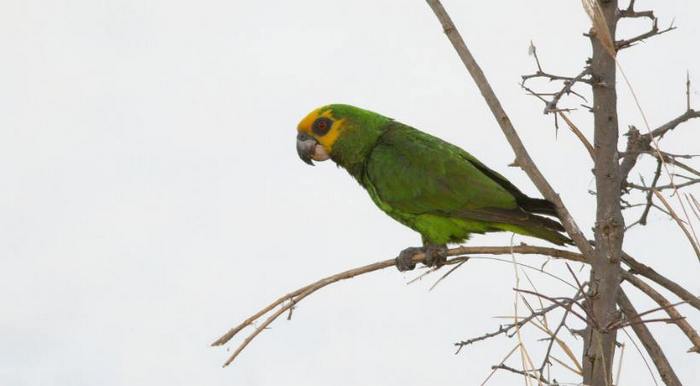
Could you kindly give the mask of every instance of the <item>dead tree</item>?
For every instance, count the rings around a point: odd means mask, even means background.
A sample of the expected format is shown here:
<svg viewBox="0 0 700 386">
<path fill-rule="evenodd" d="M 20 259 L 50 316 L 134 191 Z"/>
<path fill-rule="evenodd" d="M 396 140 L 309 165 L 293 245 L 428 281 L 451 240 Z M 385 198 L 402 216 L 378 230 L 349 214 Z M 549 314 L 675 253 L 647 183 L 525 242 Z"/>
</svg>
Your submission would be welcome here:
<svg viewBox="0 0 700 386">
<path fill-rule="evenodd" d="M 533 44 L 530 48 L 538 70 L 522 77 L 522 88 L 545 103 L 544 113 L 552 115 L 557 129 L 561 120 L 580 141 L 590 155 L 595 178 L 596 220 L 592 240 L 581 230 L 560 197 L 531 159 L 516 130 L 476 61 L 439 0 L 426 0 L 481 93 L 515 154 L 515 165 L 524 171 L 544 197 L 555 204 L 560 219 L 578 251 L 525 245 L 494 247 L 458 247 L 450 249 L 447 266 L 454 265 L 438 281 L 475 255 L 540 255 L 590 265 L 589 279 L 582 282 L 568 265 L 574 293 L 567 296 L 551 296 L 532 290 L 516 288 L 516 295 L 526 303 L 530 313 L 483 335 L 456 343 L 458 351 L 467 346 L 500 335 L 515 336 L 525 325 L 533 324 L 547 334 L 546 353 L 539 366 L 531 362 L 519 369 L 506 364 L 506 359 L 523 344 L 518 344 L 505 359 L 493 367 L 493 371 L 511 371 L 539 384 L 558 385 L 546 370 L 555 362 L 579 375 L 577 382 L 596 386 L 615 385 L 613 363 L 616 353 L 617 333 L 628 326 L 639 339 L 663 381 L 668 385 L 682 385 L 647 324 L 653 322 L 663 322 L 675 324 L 690 341 L 690 353 L 700 353 L 700 336 L 675 307 L 683 302 L 689 304 L 694 312 L 700 311 L 700 298 L 675 282 L 626 253 L 623 248 L 625 232 L 635 226 L 645 226 L 650 210 L 658 210 L 673 218 L 700 260 L 700 244 L 691 224 L 700 220 L 700 202 L 691 194 L 684 193 L 682 189 L 700 182 L 700 172 L 684 161 L 692 156 L 666 153 L 659 147 L 660 139 L 687 121 L 700 117 L 700 112 L 692 109 L 690 98 L 690 79 L 686 85 L 687 103 L 683 112 L 675 118 L 653 129 L 644 118 L 644 131 L 630 125 L 625 150 L 617 149 L 620 134 L 617 110 L 617 88 L 628 83 L 616 59 L 620 52 L 641 42 L 672 30 L 674 26 L 661 29 L 653 11 L 637 11 L 633 0 L 621 9 L 617 0 L 583 0 L 584 8 L 592 20 L 592 28 L 587 32 L 592 48 L 591 57 L 584 62 L 581 71 L 571 76 L 557 75 L 544 70 Z M 298 303 L 319 289 L 338 281 L 393 266 L 394 258 L 333 275 L 284 295 L 223 335 L 213 345 L 224 345 L 242 330 L 266 316 L 242 342 L 225 363 L 230 364 L 251 341 L 281 315 L 290 315 Z M 593 114 L 592 144 L 572 120 L 569 108 L 560 106 L 566 97 L 583 98 L 580 87 L 588 87 L 592 96 L 592 106 L 583 105 Z M 646 18 L 652 25 L 647 32 L 634 37 L 616 38 L 617 24 L 628 18 Z M 659 305 L 655 309 L 639 312 L 631 302 L 620 285 L 624 282 L 634 286 Z M 630 175 L 641 156 L 653 157 L 658 165 L 650 175 L 651 184 L 631 181 Z M 560 335 L 565 329 L 584 338 L 583 352 L 577 358 Z M 538 92 L 530 84 L 538 79 L 561 83 L 561 88 L 552 93 Z M 551 356 L 554 345 L 560 346 L 571 361 L 571 366 Z M 555 310 L 564 314 L 554 329 L 546 323 L 546 315 Z M 623 210 L 642 210 L 638 219 L 626 225 Z M 662 287 L 679 299 L 672 302 L 653 287 Z M 578 332 L 568 326 L 570 317 L 586 327 Z M 540 308 L 530 306 L 526 297 L 538 300 Z M 422 262 L 424 255 L 414 256 L 415 262 Z M 654 316 L 658 312 L 666 313 L 664 317 Z M 680 173 L 671 173 L 672 166 Z M 626 82 L 618 81 L 619 74 Z"/>
</svg>

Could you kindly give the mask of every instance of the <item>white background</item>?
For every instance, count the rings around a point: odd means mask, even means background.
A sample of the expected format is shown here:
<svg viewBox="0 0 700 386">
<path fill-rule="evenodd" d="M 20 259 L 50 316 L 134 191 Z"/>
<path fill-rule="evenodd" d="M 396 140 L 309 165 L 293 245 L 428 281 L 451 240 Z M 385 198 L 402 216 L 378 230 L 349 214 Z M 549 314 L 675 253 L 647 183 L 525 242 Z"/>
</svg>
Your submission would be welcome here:
<svg viewBox="0 0 700 386">
<path fill-rule="evenodd" d="M 507 167 L 514 157 L 496 124 L 424 1 L 284 1 L 0 0 L 0 385 L 478 385 L 516 342 L 502 338 L 470 347 L 454 356 L 452 342 L 498 328 L 495 316 L 513 314 L 513 266 L 487 260 L 472 260 L 428 293 L 437 275 L 407 286 L 416 273 L 401 274 L 392 268 L 329 287 L 301 303 L 290 322 L 281 319 L 259 337 L 229 369 L 220 369 L 229 352 L 207 346 L 219 335 L 279 295 L 331 273 L 395 256 L 402 248 L 419 244 L 419 236 L 376 210 L 365 192 L 343 171 L 328 162 L 311 169 L 297 158 L 294 147 L 296 123 L 311 109 L 330 102 L 350 103 L 380 112 L 462 146 L 533 196 L 537 193 L 522 171 Z M 446 1 L 446 5 L 537 162 L 589 236 L 595 212 L 591 164 L 582 145 L 563 127 L 556 136 L 551 116 L 542 115 L 543 105 L 517 86 L 521 75 L 536 69 L 527 52 L 530 39 L 536 43 L 545 71 L 576 75 L 589 54 L 588 21 L 579 1 Z M 700 109 L 699 2 L 678 1 L 655 2 L 664 27 L 673 19 L 680 29 L 625 51 L 619 57 L 653 126 L 658 126 L 685 110 L 684 80 L 687 69 L 696 80 L 692 96 Z M 674 222 L 654 211 L 649 226 L 629 232 L 624 248 L 699 294 L 700 264 Z M 652 325 L 680 377 L 689 384 L 700 377 L 697 354 L 685 354 L 690 344 L 672 325 Z M 700 153 L 700 121 L 686 124 L 662 143 L 666 151 Z M 626 344 L 621 385 L 654 384 L 628 338 L 621 334 Z M 620 83 L 620 126 L 644 126 L 626 87 Z M 539 291 L 565 297 L 572 292 L 545 275 L 529 272 Z M 523 331 L 537 366 L 544 346 L 533 328 Z M 471 245 L 509 244 L 509 233 L 473 237 Z M 590 138 L 590 114 L 581 109 L 571 116 Z M 491 385 L 519 384 L 523 379 L 497 372 Z M 641 21 L 622 24 L 621 36 L 640 32 L 645 25 Z M 561 383 L 578 378 L 560 367 L 555 376 Z M 679 309 L 700 327 L 698 313 L 683 305 Z M 640 311 L 654 307 L 629 290 Z M 551 262 L 547 268 L 569 279 L 561 263 Z M 543 259 L 520 256 L 519 261 L 539 266 Z M 632 175 L 654 170 L 647 159 Z M 562 106 L 577 107 L 579 100 L 568 98 Z M 555 90 L 557 86 L 541 83 L 538 90 Z M 578 354 L 581 344 L 566 335 Z M 584 281 L 588 273 L 573 267 Z M 514 241 L 541 242 L 517 236 Z M 640 9 L 654 4 L 639 0 Z M 519 367 L 517 354 L 509 364 Z"/>
</svg>

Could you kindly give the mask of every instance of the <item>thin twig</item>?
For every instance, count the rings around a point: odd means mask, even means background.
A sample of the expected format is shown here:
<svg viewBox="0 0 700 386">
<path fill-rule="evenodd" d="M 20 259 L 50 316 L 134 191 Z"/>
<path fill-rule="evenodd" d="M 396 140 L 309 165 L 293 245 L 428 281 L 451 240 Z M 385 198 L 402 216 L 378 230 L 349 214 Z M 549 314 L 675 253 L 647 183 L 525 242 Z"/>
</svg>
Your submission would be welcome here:
<svg viewBox="0 0 700 386">
<path fill-rule="evenodd" d="M 551 383 L 540 374 L 536 375 L 532 373 L 537 373 L 537 370 L 533 370 L 527 371 L 520 370 L 501 363 L 502 364 L 492 366 L 492 370 L 504 370 L 508 371 L 531 378 L 538 381 L 539 383 L 550 386 L 560 386 L 560 384 L 555 382 L 556 383 Z"/>
</svg>

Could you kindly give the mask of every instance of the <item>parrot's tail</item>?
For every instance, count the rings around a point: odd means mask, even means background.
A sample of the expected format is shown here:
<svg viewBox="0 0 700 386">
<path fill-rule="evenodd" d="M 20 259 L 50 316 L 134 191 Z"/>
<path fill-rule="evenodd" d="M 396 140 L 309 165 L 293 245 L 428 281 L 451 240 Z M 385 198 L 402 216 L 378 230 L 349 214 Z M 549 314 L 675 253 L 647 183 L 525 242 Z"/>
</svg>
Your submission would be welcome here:
<svg viewBox="0 0 700 386">
<path fill-rule="evenodd" d="M 560 220 L 555 208 L 554 204 L 547 200 L 543 199 L 531 198 L 524 195 L 515 199 L 521 208 L 530 213 L 530 219 L 528 219 L 528 226 L 524 227 L 526 233 L 519 232 L 517 233 L 526 234 L 546 240 L 558 245 L 562 245 L 573 244 L 572 240 L 562 233 L 565 230 L 561 224 L 553 219 L 536 215 L 540 214 L 554 217 Z"/>
<path fill-rule="evenodd" d="M 573 244 L 572 240 L 562 233 L 563 229 L 560 224 L 557 223 L 553 220 L 541 216 L 531 215 L 527 225 L 499 224 L 498 228 L 503 230 L 512 232 L 527 236 L 530 236 L 542 239 L 561 246 Z"/>
<path fill-rule="evenodd" d="M 555 244 L 563 246 L 573 244 L 572 240 L 565 235 L 557 231 L 551 229 L 540 227 L 529 227 L 524 231 L 526 231 L 525 235 L 533 236 L 538 238 L 543 239 Z"/>
<path fill-rule="evenodd" d="M 516 197 L 516 201 L 521 208 L 528 212 L 533 213 L 541 214 L 551 216 L 558 217 L 554 204 L 547 200 L 543 199 L 531 198 L 523 194 L 522 196 Z"/>
</svg>

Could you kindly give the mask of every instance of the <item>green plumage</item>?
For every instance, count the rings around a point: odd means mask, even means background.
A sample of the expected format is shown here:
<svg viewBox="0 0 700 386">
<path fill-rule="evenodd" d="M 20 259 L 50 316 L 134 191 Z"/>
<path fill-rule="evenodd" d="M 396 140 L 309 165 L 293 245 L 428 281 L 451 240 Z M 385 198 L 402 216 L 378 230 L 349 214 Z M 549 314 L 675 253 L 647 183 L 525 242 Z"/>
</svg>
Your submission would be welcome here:
<svg viewBox="0 0 700 386">
<path fill-rule="evenodd" d="M 557 221 L 536 214 L 555 216 L 553 205 L 545 200 L 529 198 L 502 176 L 489 169 L 464 150 L 440 139 L 378 114 L 348 105 L 329 105 L 320 110 L 329 110 L 335 120 L 343 120 L 342 131 L 333 145 L 330 156 L 340 166 L 346 169 L 369 193 L 375 204 L 391 217 L 420 233 L 425 244 L 442 244 L 463 242 L 473 233 L 508 231 L 539 238 L 561 245 L 571 242 L 560 232 L 564 230 Z"/>
</svg>

